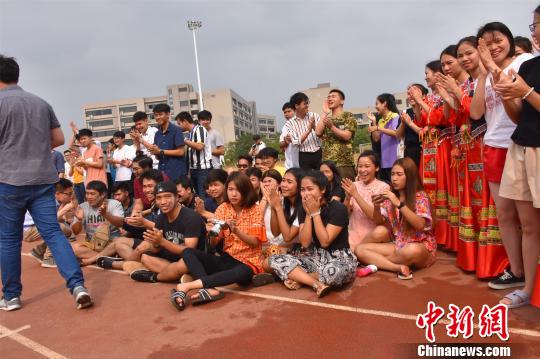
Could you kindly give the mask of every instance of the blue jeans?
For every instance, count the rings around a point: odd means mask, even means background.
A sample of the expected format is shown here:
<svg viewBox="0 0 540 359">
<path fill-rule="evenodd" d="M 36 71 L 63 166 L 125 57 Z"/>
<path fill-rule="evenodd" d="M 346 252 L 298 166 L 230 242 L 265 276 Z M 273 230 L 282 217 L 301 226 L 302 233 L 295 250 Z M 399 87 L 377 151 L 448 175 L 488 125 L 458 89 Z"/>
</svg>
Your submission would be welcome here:
<svg viewBox="0 0 540 359">
<path fill-rule="evenodd" d="M 190 169 L 190 177 L 193 184 L 193 186 L 196 192 L 203 200 L 207 198 L 205 187 L 207 177 L 210 170 L 208 169 Z"/>
<path fill-rule="evenodd" d="M 16 186 L 0 183 L 0 267 L 3 286 L 3 296 L 8 300 L 20 296 L 22 291 L 21 276 L 21 253 L 24 217 L 28 209 L 40 234 L 52 253 L 60 273 L 67 282 L 67 287 L 72 291 L 75 287 L 84 285 L 83 274 L 69 242 L 61 230 L 56 216 L 56 204 L 54 196 L 55 190 L 53 184 L 43 185 Z"/>
<path fill-rule="evenodd" d="M 82 183 L 74 184 L 74 189 L 75 195 L 79 204 L 81 204 L 86 201 L 85 196 L 85 186 L 83 181 Z"/>
</svg>

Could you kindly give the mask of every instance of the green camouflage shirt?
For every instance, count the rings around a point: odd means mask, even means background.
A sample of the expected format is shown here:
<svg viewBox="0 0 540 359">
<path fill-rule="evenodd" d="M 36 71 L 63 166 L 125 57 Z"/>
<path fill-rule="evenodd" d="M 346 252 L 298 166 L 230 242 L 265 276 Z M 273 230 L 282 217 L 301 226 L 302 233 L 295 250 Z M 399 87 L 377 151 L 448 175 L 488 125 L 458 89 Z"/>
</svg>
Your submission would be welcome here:
<svg viewBox="0 0 540 359">
<path fill-rule="evenodd" d="M 327 127 L 325 127 L 322 138 L 322 153 L 323 161 L 330 160 L 334 162 L 337 167 L 341 167 L 354 166 L 353 153 L 352 145 L 357 126 L 357 121 L 351 112 L 344 112 L 337 117 L 330 117 L 330 118 L 336 127 L 341 130 L 347 130 L 351 131 L 352 135 L 351 139 L 349 141 L 345 141 L 339 138 L 332 130 Z"/>
</svg>

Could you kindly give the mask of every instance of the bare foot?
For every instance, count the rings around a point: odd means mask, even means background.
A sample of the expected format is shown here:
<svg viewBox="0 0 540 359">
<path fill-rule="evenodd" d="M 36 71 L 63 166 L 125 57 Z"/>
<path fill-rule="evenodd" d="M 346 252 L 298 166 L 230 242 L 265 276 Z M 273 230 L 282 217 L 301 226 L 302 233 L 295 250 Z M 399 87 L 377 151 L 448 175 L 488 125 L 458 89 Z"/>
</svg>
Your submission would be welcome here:
<svg viewBox="0 0 540 359">
<path fill-rule="evenodd" d="M 298 290 L 299 288 L 303 285 L 291 279 L 288 279 L 284 281 L 284 283 L 285 287 L 291 290 Z"/>
<path fill-rule="evenodd" d="M 206 288 L 206 289 L 211 296 L 216 296 L 220 295 L 221 292 L 213 288 Z M 199 299 L 199 293 L 197 293 L 190 297 L 192 300 L 196 300 Z"/>
</svg>

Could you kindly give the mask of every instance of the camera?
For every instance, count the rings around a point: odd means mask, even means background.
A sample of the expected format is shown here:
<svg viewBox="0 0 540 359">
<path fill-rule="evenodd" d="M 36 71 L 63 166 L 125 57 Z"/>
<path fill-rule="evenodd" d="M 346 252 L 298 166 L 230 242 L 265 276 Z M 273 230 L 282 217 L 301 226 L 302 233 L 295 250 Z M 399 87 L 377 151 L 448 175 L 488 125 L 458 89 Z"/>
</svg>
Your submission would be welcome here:
<svg viewBox="0 0 540 359">
<path fill-rule="evenodd" d="M 221 231 L 223 229 L 227 229 L 228 227 L 227 223 L 225 221 L 219 220 L 214 220 L 213 222 L 214 224 L 208 234 L 209 237 L 217 237 Z"/>
</svg>

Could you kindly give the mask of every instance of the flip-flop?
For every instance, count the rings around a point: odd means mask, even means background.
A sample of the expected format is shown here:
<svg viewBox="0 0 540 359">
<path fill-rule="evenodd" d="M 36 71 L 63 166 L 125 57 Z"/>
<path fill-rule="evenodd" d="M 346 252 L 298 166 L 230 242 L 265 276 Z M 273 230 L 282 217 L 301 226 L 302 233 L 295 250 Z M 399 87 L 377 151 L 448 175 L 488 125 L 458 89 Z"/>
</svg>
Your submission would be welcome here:
<svg viewBox="0 0 540 359">
<path fill-rule="evenodd" d="M 185 308 L 187 304 L 187 296 L 186 292 L 181 291 L 177 291 L 174 287 L 171 291 L 170 301 L 175 307 L 178 311 L 183 311 Z M 178 303 L 177 298 L 181 299 L 183 303 Z"/>
<path fill-rule="evenodd" d="M 256 287 L 262 286 L 276 282 L 275 281 L 274 276 L 270 273 L 260 273 L 253 276 L 252 281 L 253 285 Z"/>
<path fill-rule="evenodd" d="M 509 304 L 500 303 L 505 305 L 510 309 L 517 308 L 531 304 L 530 303 L 530 298 L 528 294 L 523 291 L 518 289 L 504 296 L 504 298 L 508 299 L 512 302 Z"/>
<path fill-rule="evenodd" d="M 216 301 L 224 298 L 224 296 L 225 296 L 223 292 L 219 292 L 219 294 L 215 295 L 211 295 L 207 289 L 203 288 L 203 289 L 198 290 L 199 298 L 193 300 L 192 303 L 193 306 L 196 306 Z"/>
<path fill-rule="evenodd" d="M 413 275 L 412 271 L 407 275 L 400 271 L 397 275 L 397 277 L 401 280 L 411 280 L 413 277 Z"/>
<path fill-rule="evenodd" d="M 313 287 L 316 293 L 318 298 L 321 298 L 327 295 L 331 290 L 332 289 L 331 286 L 325 284 L 321 282 L 316 282 Z"/>
</svg>

